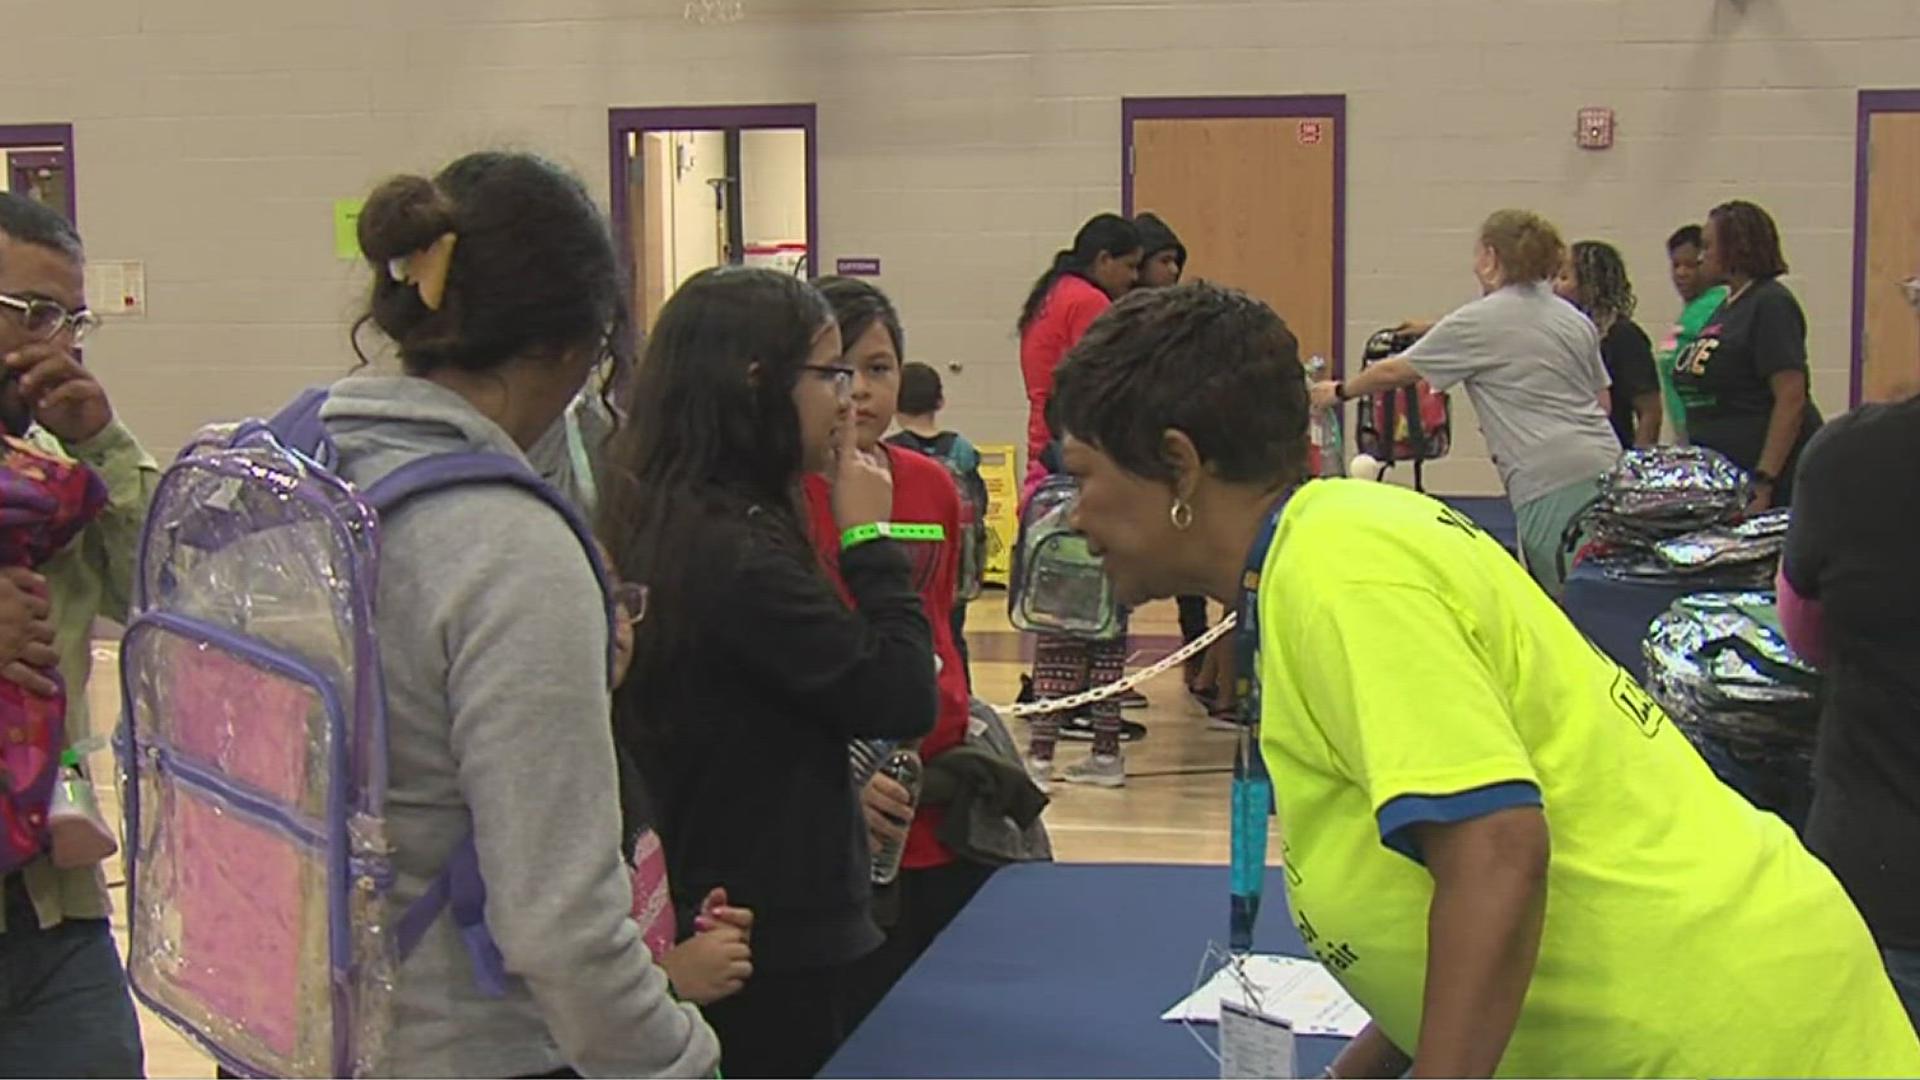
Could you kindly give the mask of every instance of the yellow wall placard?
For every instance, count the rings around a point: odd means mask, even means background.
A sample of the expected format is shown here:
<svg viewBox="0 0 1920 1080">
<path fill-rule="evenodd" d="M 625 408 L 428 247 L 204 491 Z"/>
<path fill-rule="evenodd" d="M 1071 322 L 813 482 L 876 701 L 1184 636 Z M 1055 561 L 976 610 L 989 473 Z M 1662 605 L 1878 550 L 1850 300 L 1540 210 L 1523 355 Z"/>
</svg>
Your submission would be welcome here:
<svg viewBox="0 0 1920 1080">
<path fill-rule="evenodd" d="M 357 233 L 357 225 L 363 205 L 363 199 L 340 199 L 333 203 L 334 243 L 336 258 L 344 260 L 358 260 L 361 256 Z"/>
<path fill-rule="evenodd" d="M 1017 540 L 1021 489 L 1017 446 L 1010 444 L 978 445 L 980 460 L 979 471 L 988 495 L 986 519 L 990 537 L 984 575 L 985 582 L 1003 587 L 1007 585 L 1011 571 L 1012 553 Z"/>
</svg>

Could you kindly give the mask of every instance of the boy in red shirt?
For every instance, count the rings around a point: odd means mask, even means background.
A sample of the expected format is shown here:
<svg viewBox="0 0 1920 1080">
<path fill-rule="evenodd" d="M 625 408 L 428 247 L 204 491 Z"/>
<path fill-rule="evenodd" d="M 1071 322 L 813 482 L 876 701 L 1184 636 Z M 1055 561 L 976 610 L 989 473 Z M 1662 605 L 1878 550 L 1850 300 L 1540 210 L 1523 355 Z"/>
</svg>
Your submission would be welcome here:
<svg viewBox="0 0 1920 1080">
<path fill-rule="evenodd" d="M 864 281 L 829 277 L 816 283 L 834 310 L 845 343 L 843 361 L 855 370 L 853 396 L 858 445 L 863 452 L 882 455 L 893 475 L 892 523 L 940 525 L 946 540 L 907 544 L 915 566 L 915 579 L 933 632 L 939 703 L 936 725 L 917 747 L 923 761 L 930 761 L 963 742 L 967 731 L 969 699 L 966 669 L 953 637 L 952 618 L 959 566 L 960 498 L 947 468 L 923 454 L 882 442 L 896 412 L 902 362 L 903 334 L 897 312 L 884 294 Z M 937 839 L 945 808 L 922 804 L 912 815 L 895 896 L 875 905 L 887 934 L 886 943 L 859 963 L 852 977 L 849 1025 L 857 1024 L 989 877 L 994 868 L 959 859 Z M 908 811 L 907 792 L 886 776 L 875 775 L 867 783 L 861 799 L 874 845 L 899 835 Z M 812 534 L 827 572 L 839 586 L 833 560 L 840 547 L 827 479 L 813 474 L 804 483 Z"/>
</svg>

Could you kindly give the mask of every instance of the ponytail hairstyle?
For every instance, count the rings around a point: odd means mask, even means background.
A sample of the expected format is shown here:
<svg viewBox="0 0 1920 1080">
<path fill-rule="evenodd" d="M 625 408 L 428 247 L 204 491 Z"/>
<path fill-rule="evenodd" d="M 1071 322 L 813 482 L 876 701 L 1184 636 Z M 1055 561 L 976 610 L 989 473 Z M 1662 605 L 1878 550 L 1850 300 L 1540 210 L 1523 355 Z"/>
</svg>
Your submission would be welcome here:
<svg viewBox="0 0 1920 1080">
<path fill-rule="evenodd" d="M 1617 320 L 1633 318 L 1637 303 L 1624 262 L 1618 250 L 1608 243 L 1582 240 L 1572 245 L 1570 258 L 1576 283 L 1576 304 L 1604 334 Z"/>
<path fill-rule="evenodd" d="M 1542 216 L 1530 211 L 1509 209 L 1496 212 L 1487 218 L 1480 230 L 1479 241 L 1492 250 L 1499 263 L 1503 285 L 1532 284 L 1553 279 L 1565 261 L 1566 247 L 1557 229 Z"/>
<path fill-rule="evenodd" d="M 1086 278 L 1098 258 L 1103 254 L 1118 258 L 1139 250 L 1142 245 L 1139 231 L 1133 223 L 1116 214 L 1102 213 L 1087 221 L 1076 234 L 1071 248 L 1057 252 L 1049 269 L 1038 278 L 1025 302 L 1016 328 L 1023 333 L 1043 312 L 1052 289 L 1061 277 L 1069 274 Z"/>
<path fill-rule="evenodd" d="M 353 327 L 354 351 L 366 362 L 359 332 L 370 323 L 394 343 L 407 373 L 423 376 L 446 368 L 483 373 L 528 356 L 554 361 L 599 348 L 614 362 L 610 378 L 632 362 L 635 342 L 629 295 L 607 222 L 576 176 L 530 153 L 481 152 L 459 158 L 433 178 L 397 176 L 378 186 L 364 204 L 357 226 L 358 245 L 374 276 L 368 307 Z M 453 238 L 443 280 L 425 285 L 405 270 L 405 260 L 424 254 L 449 235 Z"/>
</svg>

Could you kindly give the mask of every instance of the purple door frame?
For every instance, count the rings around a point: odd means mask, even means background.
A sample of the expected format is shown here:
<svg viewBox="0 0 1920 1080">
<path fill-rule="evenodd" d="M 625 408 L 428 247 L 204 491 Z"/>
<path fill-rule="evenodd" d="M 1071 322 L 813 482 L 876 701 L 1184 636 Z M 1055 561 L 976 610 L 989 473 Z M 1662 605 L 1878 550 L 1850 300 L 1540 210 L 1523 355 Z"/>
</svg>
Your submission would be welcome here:
<svg viewBox="0 0 1920 1080">
<path fill-rule="evenodd" d="M 0 125 L 0 151 L 17 148 L 59 147 L 48 156 L 57 155 L 63 160 L 66 177 L 66 217 L 77 226 L 77 191 L 73 128 L 71 124 L 41 124 L 11 125 Z M 49 164 L 52 160 L 34 163 Z"/>
<path fill-rule="evenodd" d="M 1135 121 L 1141 120 L 1245 118 L 1331 118 L 1334 123 L 1334 189 L 1332 353 L 1333 376 L 1337 378 L 1344 374 L 1346 283 L 1346 219 L 1347 101 L 1345 95 L 1305 95 L 1297 96 L 1157 98 L 1123 98 L 1121 156 L 1123 213 L 1130 217 L 1135 213 L 1133 165 Z"/>
<path fill-rule="evenodd" d="M 1850 407 L 1860 405 L 1863 393 L 1865 329 L 1867 289 L 1872 285 L 1866 280 L 1869 201 L 1869 158 L 1872 118 L 1879 113 L 1920 112 L 1920 90 L 1863 90 L 1859 92 L 1857 117 L 1851 344 Z"/>
<path fill-rule="evenodd" d="M 615 108 L 609 110 L 610 197 L 613 219 L 622 255 L 630 268 L 634 258 L 631 243 L 627 135 L 657 131 L 739 130 L 803 128 L 806 136 L 805 167 L 808 259 L 811 276 L 819 276 L 823 265 L 819 245 L 817 107 L 811 103 L 786 105 L 702 106 L 650 108 Z"/>
</svg>

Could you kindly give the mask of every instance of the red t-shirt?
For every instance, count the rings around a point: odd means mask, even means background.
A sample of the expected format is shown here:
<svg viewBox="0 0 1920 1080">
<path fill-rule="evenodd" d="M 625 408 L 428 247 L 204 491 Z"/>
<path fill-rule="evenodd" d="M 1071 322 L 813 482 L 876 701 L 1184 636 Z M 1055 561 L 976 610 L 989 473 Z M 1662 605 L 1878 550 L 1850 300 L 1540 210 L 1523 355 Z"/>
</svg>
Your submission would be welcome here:
<svg viewBox="0 0 1920 1080">
<path fill-rule="evenodd" d="M 1063 274 L 1052 286 L 1039 314 L 1021 334 L 1021 365 L 1030 407 L 1027 468 L 1032 471 L 1050 440 L 1044 412 L 1052 391 L 1054 372 L 1063 358 L 1112 302 L 1105 292 L 1077 274 Z"/>
<path fill-rule="evenodd" d="M 929 761 L 964 741 L 969 720 L 969 694 L 964 664 L 952 636 L 951 617 L 957 584 L 961 500 L 947 467 L 931 458 L 913 451 L 884 444 L 893 475 L 893 503 L 890 522 L 942 525 L 948 538 L 944 543 L 911 542 L 904 544 L 913 562 L 915 582 L 931 625 L 935 651 L 941 665 L 938 677 L 939 706 L 935 726 L 919 745 L 922 761 Z M 828 573 L 844 600 L 853 601 L 837 571 L 840 533 L 831 508 L 830 488 L 825 478 L 810 474 L 804 481 L 812 537 Z M 922 805 L 912 824 L 901 865 L 912 870 L 949 864 L 955 856 L 936 839 L 945 808 Z"/>
</svg>

